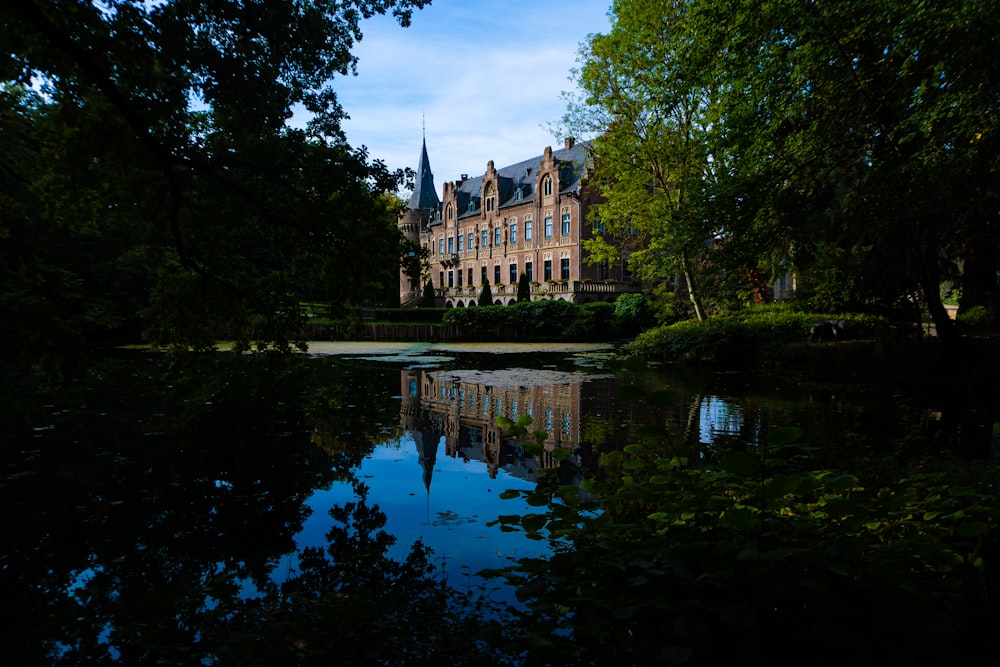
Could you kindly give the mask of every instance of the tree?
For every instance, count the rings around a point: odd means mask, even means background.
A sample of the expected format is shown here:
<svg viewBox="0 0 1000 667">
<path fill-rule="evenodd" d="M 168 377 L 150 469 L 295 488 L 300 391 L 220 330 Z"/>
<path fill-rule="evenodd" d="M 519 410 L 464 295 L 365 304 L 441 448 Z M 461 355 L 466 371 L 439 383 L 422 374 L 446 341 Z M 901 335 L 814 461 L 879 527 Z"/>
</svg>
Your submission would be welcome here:
<svg viewBox="0 0 1000 667">
<path fill-rule="evenodd" d="M 582 67 L 575 73 L 584 97 L 571 107 L 565 121 L 576 132 L 599 133 L 592 143 L 595 163 L 593 178 L 604 201 L 594 207 L 602 231 L 585 243 L 592 262 L 615 263 L 624 251 L 633 272 L 649 281 L 662 282 L 681 274 L 698 319 L 706 318 L 697 271 L 713 233 L 702 199 L 712 166 L 704 137 L 709 125 L 709 90 L 694 84 L 677 52 L 688 38 L 674 31 L 685 15 L 685 3 L 663 2 L 616 2 L 612 28 L 608 34 L 592 36 L 581 52 Z"/>
<path fill-rule="evenodd" d="M 478 299 L 478 304 L 480 307 L 493 305 L 493 299 L 491 287 L 488 279 L 484 279 L 482 289 Z"/>
<path fill-rule="evenodd" d="M 977 272 L 981 298 L 996 298 L 996 262 L 984 248 L 997 248 L 998 194 L 984 179 L 996 181 L 998 165 L 997 120 L 989 111 L 1000 97 L 996 64 L 989 54 L 998 19 L 977 2 L 954 0 L 943 3 L 909 5 L 891 2 L 810 4 L 794 10 L 772 3 L 720 12 L 718 2 L 698 2 L 686 29 L 697 33 L 699 45 L 688 53 L 692 64 L 708 72 L 719 88 L 718 123 L 712 128 L 713 154 L 726 156 L 727 171 L 719 199 L 729 201 L 728 225 L 737 248 L 744 238 L 775 239 L 790 250 L 789 259 L 807 283 L 821 270 L 842 286 L 846 272 L 852 274 L 844 306 L 887 309 L 918 296 L 933 317 L 942 340 L 955 341 L 955 330 L 938 297 L 943 261 L 963 255 L 983 258 L 993 267 L 991 280 Z"/>
<path fill-rule="evenodd" d="M 920 297 L 944 340 L 954 340 L 954 328 L 938 297 L 943 261 L 964 260 L 970 297 L 966 305 L 998 301 L 1000 193 L 994 186 L 1000 169 L 1000 121 L 992 110 L 1000 96 L 999 66 L 991 54 L 999 20 L 982 2 L 960 0 L 912 5 L 889 2 L 810 3 L 793 9 L 782 3 L 731 4 L 713 0 L 640 2 L 615 2 L 611 32 L 593 36 L 582 51 L 577 79 L 583 94 L 565 117 L 570 126 L 597 134 L 593 176 L 607 201 L 596 209 L 607 232 L 589 245 L 596 258 L 607 259 L 623 241 L 635 246 L 630 258 L 633 269 L 648 278 L 665 278 L 674 269 L 691 276 L 697 309 L 698 271 L 708 259 L 717 276 L 756 284 L 786 267 L 797 272 L 806 284 L 822 285 L 824 300 L 834 293 L 845 308 L 888 309 Z"/>
<path fill-rule="evenodd" d="M 432 282 L 428 279 L 424 284 L 420 306 L 420 307 L 427 308 L 432 308 L 436 306 L 436 294 Z"/>
<path fill-rule="evenodd" d="M 224 332 L 242 343 L 285 348 L 298 341 L 301 320 L 297 303 L 304 287 L 316 286 L 319 273 L 336 277 L 323 286 L 332 301 L 350 302 L 379 292 L 381 280 L 373 267 L 398 264 L 403 245 L 381 194 L 394 191 L 402 176 L 348 145 L 339 124 L 345 115 L 333 91 L 335 77 L 354 72 L 353 43 L 361 37 L 360 20 L 391 11 L 405 27 L 413 9 L 428 4 L 427 0 L 361 0 L 339 4 L 281 1 L 264 4 L 224 0 L 214 3 L 120 1 L 106 6 L 80 0 L 54 4 L 38 1 L 5 4 L 0 11 L 0 35 L 10 54 L 0 66 L 5 93 L 2 135 L 16 125 L 19 153 L 0 164 L 11 187 L 3 193 L 15 214 L 0 223 L 16 232 L 2 237 L 5 258 L 29 245 L 45 249 L 41 259 L 24 258 L 6 272 L 26 287 L 6 289 L 5 311 L 27 327 L 30 308 L 48 308 L 45 298 L 36 298 L 44 263 L 68 285 L 72 309 L 97 320 L 140 316 L 150 341 L 205 348 Z M 83 240 L 94 263 L 75 260 L 66 253 Z M 308 117 L 302 128 L 288 125 L 295 107 Z M 50 250 L 38 235 L 54 235 L 60 241 Z M 101 285 L 113 285 L 105 298 Z"/>
<path fill-rule="evenodd" d="M 526 273 L 522 272 L 520 275 L 517 287 L 516 302 L 529 302 L 531 299 L 530 283 Z"/>
</svg>

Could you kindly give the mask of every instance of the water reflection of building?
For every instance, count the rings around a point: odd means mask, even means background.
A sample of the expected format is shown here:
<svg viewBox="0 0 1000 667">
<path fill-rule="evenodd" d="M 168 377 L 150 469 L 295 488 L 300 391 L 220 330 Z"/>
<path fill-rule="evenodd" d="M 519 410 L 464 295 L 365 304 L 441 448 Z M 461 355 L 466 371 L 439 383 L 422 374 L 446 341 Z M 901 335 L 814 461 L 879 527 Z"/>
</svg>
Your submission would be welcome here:
<svg viewBox="0 0 1000 667">
<path fill-rule="evenodd" d="M 686 445 L 694 457 L 711 457 L 719 446 L 758 446 L 769 431 L 795 422 L 782 401 L 740 394 L 743 390 L 724 396 L 688 390 L 682 382 L 647 386 L 638 393 L 652 397 L 633 400 L 637 393 L 623 390 L 623 383 L 613 378 L 600 379 L 578 372 L 514 369 L 491 371 L 453 371 L 410 369 L 401 371 L 401 426 L 412 434 L 428 490 L 442 438 L 445 443 L 445 455 L 485 463 L 492 479 L 500 469 L 519 478 L 533 479 L 538 470 L 558 465 L 553 453 L 557 448 L 572 451 L 569 462 L 587 470 L 596 466 L 600 452 L 619 449 L 636 440 L 635 427 L 654 424 L 662 429 L 664 441 L 671 446 Z M 515 421 L 524 414 L 533 416 L 529 430 L 544 430 L 547 434 L 540 457 L 527 453 L 495 424 L 500 415 Z"/>
<path fill-rule="evenodd" d="M 491 372 L 465 371 L 430 371 L 411 369 L 401 371 L 402 396 L 401 425 L 412 434 L 422 461 L 432 464 L 440 439 L 444 438 L 446 455 L 485 463 L 492 478 L 500 468 L 515 476 L 531 479 L 539 468 L 553 467 L 556 462 L 551 453 L 558 448 L 574 450 L 581 441 L 581 394 L 584 378 L 582 374 L 537 370 L 528 371 L 510 370 Z M 518 443 L 505 435 L 496 424 L 497 417 L 503 416 L 516 421 L 521 415 L 531 415 L 533 422 L 528 430 L 544 430 L 548 433 L 541 456 L 526 454 Z M 429 483 L 428 469 L 425 465 L 425 483 Z"/>
</svg>

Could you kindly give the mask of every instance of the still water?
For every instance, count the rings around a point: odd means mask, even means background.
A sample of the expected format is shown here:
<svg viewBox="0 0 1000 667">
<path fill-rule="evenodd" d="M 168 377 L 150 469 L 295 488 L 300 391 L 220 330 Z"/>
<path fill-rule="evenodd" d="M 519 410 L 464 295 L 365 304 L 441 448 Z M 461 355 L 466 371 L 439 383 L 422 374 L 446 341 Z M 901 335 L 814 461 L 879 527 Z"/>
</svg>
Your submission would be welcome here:
<svg viewBox="0 0 1000 667">
<path fill-rule="evenodd" d="M 55 390 L 35 392 L 23 378 L 8 380 L 4 405 L 0 500 L 4 508 L 0 570 L 4 606 L 17 617 L 3 629 L 30 664 L 105 662 L 135 664 L 149 661 L 156 647 L 207 645 L 255 600 L 282 600 L 291 584 L 317 581 L 328 587 L 369 580 L 363 566 L 389 571 L 419 543 L 430 547 L 436 577 L 461 590 L 510 603 L 511 591 L 475 576 L 479 569 L 501 567 L 512 559 L 544 553 L 545 545 L 489 524 L 500 515 L 532 512 L 520 499 L 501 500 L 503 490 L 530 488 L 539 470 L 556 465 L 551 452 L 564 447 L 581 472 L 595 465 L 602 451 L 627 445 L 632 425 L 658 420 L 677 439 L 705 451 L 730 438 L 756 444 L 772 429 L 798 425 L 823 457 L 851 457 L 853 447 L 899 426 L 902 400 L 889 392 L 846 387 L 809 386 L 724 374 L 661 369 L 640 374 L 608 369 L 609 347 L 420 346 L 316 345 L 308 356 L 291 361 L 235 361 L 223 355 L 176 366 L 157 354 L 127 350 L 88 367 Z M 542 456 L 528 454 L 496 426 L 497 416 L 515 419 L 527 414 L 547 435 Z M 654 389 L 671 400 L 655 409 L 635 398 Z M 338 572 L 321 572 L 316 557 L 323 552 Z"/>
</svg>

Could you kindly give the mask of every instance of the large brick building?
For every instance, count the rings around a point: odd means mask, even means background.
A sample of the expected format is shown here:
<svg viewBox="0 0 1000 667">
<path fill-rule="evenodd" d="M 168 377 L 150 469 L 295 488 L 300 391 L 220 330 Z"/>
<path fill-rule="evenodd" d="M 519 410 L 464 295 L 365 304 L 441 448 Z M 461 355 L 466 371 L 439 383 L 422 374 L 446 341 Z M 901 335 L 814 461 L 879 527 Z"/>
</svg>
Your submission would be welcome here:
<svg viewBox="0 0 1000 667">
<path fill-rule="evenodd" d="M 429 265 L 419 281 L 400 273 L 400 302 L 405 307 L 419 304 L 423 284 L 429 279 L 435 289 L 437 307 L 462 307 L 476 304 L 484 281 L 489 280 L 495 304 L 507 305 L 515 300 L 520 273 L 529 276 L 533 300 L 552 298 L 580 303 L 612 300 L 628 289 L 624 264 L 612 267 L 586 264 L 582 241 L 592 235 L 594 220 L 587 213 L 596 193 L 586 185 L 590 145 L 567 138 L 561 150 L 546 147 L 543 154 L 497 170 L 490 160 L 483 175 L 471 178 L 463 174 L 459 180 L 445 183 L 441 200 L 437 197 L 426 147 L 423 143 L 414 191 L 398 225 L 407 238 L 427 249 Z"/>
</svg>

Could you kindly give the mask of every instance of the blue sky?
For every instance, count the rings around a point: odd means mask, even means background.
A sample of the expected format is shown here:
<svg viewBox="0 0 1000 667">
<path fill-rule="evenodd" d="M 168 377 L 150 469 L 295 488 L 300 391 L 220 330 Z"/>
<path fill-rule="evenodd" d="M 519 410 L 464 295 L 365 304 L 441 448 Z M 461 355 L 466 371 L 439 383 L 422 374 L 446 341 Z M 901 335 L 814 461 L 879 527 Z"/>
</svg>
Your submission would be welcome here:
<svg viewBox="0 0 1000 667">
<path fill-rule="evenodd" d="M 561 141 L 546 127 L 561 120 L 566 105 L 560 94 L 575 88 L 570 78 L 580 45 L 591 34 L 608 32 L 610 0 L 506 0 L 498 3 L 479 0 L 434 0 L 432 5 L 415 13 L 410 28 L 400 28 L 391 17 L 377 17 L 362 24 L 364 38 L 354 51 L 359 58 L 358 76 L 341 79 L 336 85 L 341 103 L 351 118 L 343 125 L 351 144 L 367 146 L 371 157 L 383 160 L 391 168 L 417 168 L 424 122 L 430 162 L 439 196 L 444 182 L 457 180 L 462 174 L 481 175 L 491 159 L 499 168 L 542 153 L 546 146 L 561 147 Z"/>
</svg>

